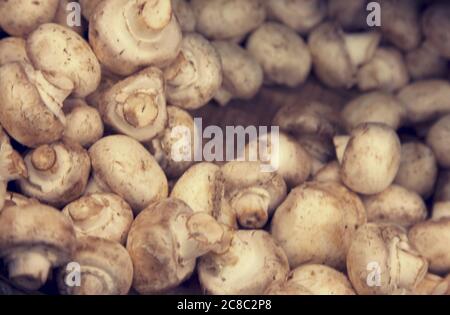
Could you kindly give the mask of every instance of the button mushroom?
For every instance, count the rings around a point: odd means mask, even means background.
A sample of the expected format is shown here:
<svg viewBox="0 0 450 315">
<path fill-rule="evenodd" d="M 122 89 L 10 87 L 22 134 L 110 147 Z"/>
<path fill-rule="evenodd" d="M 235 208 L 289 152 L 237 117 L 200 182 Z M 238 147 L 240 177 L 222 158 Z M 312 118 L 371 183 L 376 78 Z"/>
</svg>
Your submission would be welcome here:
<svg viewBox="0 0 450 315">
<path fill-rule="evenodd" d="M 18 183 L 22 192 L 26 195 L 58 207 L 63 206 L 81 196 L 86 187 L 90 171 L 90 162 L 88 154 L 80 145 L 67 139 L 47 145 L 42 145 L 28 153 L 24 159 L 29 175 L 27 179 L 19 179 Z"/>
<path fill-rule="evenodd" d="M 394 182 L 399 185 L 417 193 L 424 198 L 428 198 L 433 192 L 438 173 L 438 169 L 435 156 L 432 150 L 427 146 L 420 142 L 414 141 L 413 142 L 403 143 L 401 149 L 401 157 L 400 166 Z"/>
<path fill-rule="evenodd" d="M 288 256 L 290 267 L 294 268 L 306 263 L 318 263 L 341 269 L 345 266 L 345 258 L 352 239 L 357 228 L 366 222 L 366 217 L 364 206 L 358 196 L 336 182 L 309 182 L 292 190 L 284 201 L 276 210 L 271 225 L 271 233 L 276 241 L 284 250 Z"/>
<path fill-rule="evenodd" d="M 431 46 L 436 49 L 440 56 L 450 59 L 450 22 L 449 18 L 450 12 L 450 5 L 447 3 L 437 3 L 429 6 L 423 15 L 422 20 L 422 24 L 423 32 L 427 40 L 429 41 Z"/>
<path fill-rule="evenodd" d="M 171 4 L 175 15 L 177 19 L 181 29 L 184 32 L 194 32 L 196 28 L 196 18 L 192 6 L 190 2 L 186 0 L 171 0 Z"/>
<path fill-rule="evenodd" d="M 427 136 L 427 144 L 433 151 L 435 155 L 437 161 L 440 166 L 444 168 L 450 168 L 450 115 L 447 115 L 440 118 L 430 129 Z"/>
<path fill-rule="evenodd" d="M 191 0 L 191 4 L 197 20 L 197 31 L 209 38 L 222 40 L 240 38 L 255 29 L 264 22 L 266 15 L 264 6 L 260 0 L 247 0 L 243 1 L 237 0 Z"/>
<path fill-rule="evenodd" d="M 230 102 L 233 98 L 249 100 L 254 97 L 261 87 L 263 83 L 263 70 L 256 60 L 244 49 L 238 45 L 229 41 L 216 41 L 211 44 L 215 47 L 221 58 L 223 70 L 223 81 L 222 86 L 216 94 L 214 98 L 219 104 L 223 106 Z"/>
<path fill-rule="evenodd" d="M 347 257 L 347 269 L 350 280 L 357 293 L 361 295 L 378 294 L 404 294 L 409 292 L 415 288 L 426 275 L 428 266 L 427 261 L 419 255 L 409 241 L 405 230 L 397 225 L 391 224 L 382 224 L 368 223 L 358 229 L 351 244 Z"/>
<path fill-rule="evenodd" d="M 134 75 L 120 81 L 105 91 L 99 101 L 98 107 L 105 123 L 116 131 L 129 136 L 141 142 L 149 141 L 164 129 L 167 122 L 167 115 L 165 93 L 163 73 L 158 69 L 153 67 L 149 67 Z"/>
<path fill-rule="evenodd" d="M 168 185 L 166 177 L 164 173 L 152 155 L 137 141 L 129 137 L 121 135 L 115 135 L 102 138 L 98 141 L 89 149 L 89 153 L 92 163 L 94 181 L 102 187 L 104 192 L 114 192 L 128 202 L 136 214 L 151 203 L 167 197 L 168 193 Z"/>
<path fill-rule="evenodd" d="M 405 55 L 405 60 L 407 68 L 411 77 L 416 80 L 439 78 L 445 77 L 446 73 L 447 64 L 447 60 L 439 55 L 436 49 L 431 45 L 429 41 L 425 41 L 420 47 L 409 52 Z"/>
<path fill-rule="evenodd" d="M 17 0 L 13 1 L 3 0 L 0 3 L 0 27 L 11 35 L 15 36 L 24 37 L 36 29 L 39 25 L 50 22 L 54 19 L 59 4 L 59 0 Z"/>
<path fill-rule="evenodd" d="M 80 281 L 80 285 L 68 285 L 68 280 L 71 280 L 70 270 L 70 264 L 62 267 L 59 276 L 58 286 L 60 294 L 69 295 L 126 295 L 131 288 L 133 276 L 133 265 L 130 256 L 125 248 L 121 245 L 112 241 L 100 238 L 90 236 L 77 239 L 76 249 L 72 258 L 72 262 L 79 264 L 81 273 L 77 275 Z"/>
<path fill-rule="evenodd" d="M 66 118 L 66 124 L 64 132 L 64 136 L 78 143 L 85 148 L 89 147 L 103 136 L 104 126 L 100 114 L 98 110 L 90 106 L 82 99 L 69 99 L 64 102 L 63 110 Z"/>
<path fill-rule="evenodd" d="M 367 215 L 368 222 L 388 222 L 397 224 L 402 226 L 408 228 L 419 222 L 424 221 L 427 215 L 427 208 L 421 196 L 400 186 L 394 185 L 390 185 L 387 189 L 380 193 L 373 195 L 364 197 L 363 200 Z"/>
<path fill-rule="evenodd" d="M 282 249 L 278 246 L 267 232 L 260 230 L 241 230 L 234 233 L 229 249 L 225 252 L 221 254 L 211 253 L 201 257 L 198 266 L 198 274 L 201 286 L 207 294 L 222 295 L 258 295 L 263 294 L 272 281 L 282 280 L 286 277 L 289 270 L 288 262 L 285 254 Z"/>
<path fill-rule="evenodd" d="M 360 29 L 367 28 L 367 12 L 366 8 L 367 4 L 367 0 L 329 0 L 327 5 L 328 9 L 328 17 L 337 22 L 345 29 Z"/>
<path fill-rule="evenodd" d="M 132 225 L 127 242 L 127 249 L 132 259 L 134 267 L 134 273 L 133 288 L 142 294 L 163 292 L 174 288 L 190 276 L 194 270 L 197 258 L 211 251 L 221 253 L 229 247 L 230 239 L 229 231 L 204 212 L 195 213 L 183 202 L 176 199 L 170 198 L 152 204 L 138 215 Z"/>
<path fill-rule="evenodd" d="M 220 56 L 211 43 L 202 36 L 194 33 L 185 34 L 181 44 L 181 51 L 178 56 L 172 64 L 165 68 L 164 75 L 167 86 L 166 94 L 169 104 L 177 106 L 189 110 L 200 108 L 210 101 L 219 90 L 222 84 L 222 68 Z"/>
<path fill-rule="evenodd" d="M 260 63 L 264 72 L 266 83 L 285 85 L 292 87 L 302 84 L 306 79 L 310 72 L 311 66 L 311 56 L 307 47 L 303 39 L 290 28 L 281 24 L 273 22 L 266 22 L 253 32 L 247 41 L 246 48 L 251 55 Z"/>
<path fill-rule="evenodd" d="M 386 125 L 377 123 L 366 123 L 360 125 L 352 131 L 351 136 L 335 137 L 336 150 L 339 161 L 341 165 L 341 175 L 343 183 L 355 192 L 368 195 L 379 193 L 388 187 L 394 180 L 400 165 L 401 149 L 401 145 L 398 137 L 395 131 Z"/>
<path fill-rule="evenodd" d="M 327 9 L 325 1 L 321 0 L 264 0 L 268 12 L 267 13 L 269 17 L 280 21 L 294 30 L 302 34 L 308 33 L 311 29 L 323 20 L 326 14 L 326 9 Z"/>
<path fill-rule="evenodd" d="M 96 6 L 102 2 L 104 0 L 78 0 L 81 6 L 83 16 L 89 21 L 91 16 L 92 16 L 95 11 Z"/>
<path fill-rule="evenodd" d="M 314 29 L 309 36 L 308 43 L 312 58 L 315 73 L 323 83 L 327 86 L 335 88 L 351 88 L 356 82 L 356 78 L 359 67 L 372 59 L 378 46 L 381 37 L 379 33 L 375 32 L 353 33 L 344 33 L 337 24 L 330 22 L 325 22 Z"/>
<path fill-rule="evenodd" d="M 37 203 L 31 203 L 27 205 L 7 207 L 1 212 L 0 219 L 0 255 L 4 260 L 8 267 L 9 277 L 15 284 L 26 289 L 33 290 L 39 289 L 47 280 L 51 268 L 60 266 L 68 262 L 71 258 L 75 248 L 75 232 L 69 220 L 56 209 Z"/>
<path fill-rule="evenodd" d="M 112 72 L 124 76 L 129 75 L 144 67 L 152 65 L 162 66 L 172 61 L 178 54 L 182 37 L 181 31 L 172 9 L 170 0 L 107 0 L 99 3 L 90 14 L 89 40 L 92 47 L 102 65 Z"/>
<path fill-rule="evenodd" d="M 274 295 L 285 294 L 293 295 L 302 294 L 304 289 L 312 295 L 356 295 L 347 277 L 342 273 L 325 265 L 311 264 L 305 264 L 291 271 L 285 281 L 281 282 L 275 282 L 266 290 L 266 294 Z"/>
<path fill-rule="evenodd" d="M 6 37 L 0 41 L 0 66 L 4 65 L 11 62 L 29 62 L 29 59 L 27 55 L 26 48 L 26 42 L 24 39 L 17 37 Z"/>
<path fill-rule="evenodd" d="M 129 205 L 121 198 L 115 194 L 107 193 L 101 193 L 99 194 L 92 194 L 81 198 L 67 205 L 62 211 L 70 220 L 73 223 L 77 237 L 92 236 L 106 239 L 123 244 L 125 244 L 129 230 L 133 220 L 133 213 Z"/>
<path fill-rule="evenodd" d="M 418 295 L 450 295 L 450 281 L 442 278 L 434 274 L 428 273 L 423 279 L 416 287 L 413 292 L 413 294 Z"/>
</svg>

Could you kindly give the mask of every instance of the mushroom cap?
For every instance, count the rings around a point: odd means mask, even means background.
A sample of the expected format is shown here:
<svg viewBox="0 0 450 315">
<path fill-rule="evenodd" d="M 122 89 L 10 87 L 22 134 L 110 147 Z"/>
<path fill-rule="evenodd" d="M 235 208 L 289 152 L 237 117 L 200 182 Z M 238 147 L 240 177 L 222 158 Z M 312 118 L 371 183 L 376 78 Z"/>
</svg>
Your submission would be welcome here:
<svg viewBox="0 0 450 315">
<path fill-rule="evenodd" d="M 69 87 L 73 87 L 73 96 L 78 97 L 84 97 L 95 91 L 100 83 L 101 75 L 100 65 L 90 46 L 80 35 L 64 26 L 52 23 L 48 23 L 40 26 L 30 34 L 27 40 L 27 52 L 32 64 L 35 69 L 44 73 L 47 80 L 58 87 L 64 88 Z"/>
<path fill-rule="evenodd" d="M 445 77 L 447 70 L 447 59 L 440 56 L 436 50 L 429 41 L 425 41 L 420 47 L 414 50 L 408 52 L 405 57 L 406 66 L 412 79 L 419 80 Z"/>
<path fill-rule="evenodd" d="M 271 233 L 276 241 L 284 250 L 288 257 L 291 269 L 307 262 L 325 264 L 339 269 L 343 269 L 348 248 L 355 232 L 358 227 L 366 222 L 366 216 L 363 204 L 358 196 L 336 182 L 309 182 L 292 190 L 284 201 L 277 209 L 272 220 Z"/>
<path fill-rule="evenodd" d="M 443 80 L 419 80 L 421 81 L 416 81 L 408 85 L 399 91 L 397 95 L 406 108 L 409 121 L 416 124 L 422 122 L 426 122 L 450 113 L 450 82 Z"/>
<path fill-rule="evenodd" d="M 8 207 L 4 208 L 0 216 L 0 257 L 12 255 L 16 252 L 31 250 L 34 248 L 42 249 L 46 256 L 51 262 L 52 266 L 59 266 L 70 260 L 75 247 L 75 232 L 72 225 L 69 220 L 56 209 L 36 202 L 31 202 L 27 204 Z"/>
<path fill-rule="evenodd" d="M 293 287 L 304 288 L 313 295 L 356 295 L 349 280 L 344 274 L 332 268 L 325 265 L 313 264 L 305 264 L 295 269 L 290 272 L 285 283 L 277 288 L 275 287 L 269 289 L 270 293 L 268 294 L 278 294 L 279 292 Z"/>
<path fill-rule="evenodd" d="M 400 166 L 394 182 L 399 185 L 417 193 L 426 199 L 433 193 L 438 173 L 438 169 L 435 156 L 432 150 L 427 146 L 419 142 L 409 142 L 402 144 L 401 150 L 401 157 Z"/>
<path fill-rule="evenodd" d="M 77 239 L 76 250 L 73 256 L 72 260 L 80 265 L 81 269 L 81 285 L 72 287 L 68 286 L 65 281 L 70 272 L 69 265 L 62 269 L 59 276 L 58 286 L 61 294 L 68 295 L 126 295 L 131 288 L 133 276 L 133 265 L 130 256 L 125 248 L 118 243 L 104 239 L 90 236 Z"/>
<path fill-rule="evenodd" d="M 64 139 L 61 141 L 55 142 L 47 146 L 42 146 L 35 150 L 26 154 L 24 160 L 28 170 L 28 179 L 19 179 L 18 183 L 22 192 L 26 195 L 58 207 L 63 206 L 81 196 L 86 187 L 90 171 L 90 161 L 87 152 L 78 144 L 68 139 Z M 46 165 L 43 169 L 39 169 L 40 166 L 33 160 L 37 151 L 46 149 L 52 155 L 53 163 L 47 160 L 47 156 L 45 156 L 45 163 L 49 162 L 52 165 Z"/>
<path fill-rule="evenodd" d="M 204 291 L 209 294 L 220 295 L 262 295 L 272 281 L 284 280 L 289 270 L 288 262 L 285 254 L 281 248 L 277 245 L 269 233 L 261 230 L 238 230 L 233 236 L 230 247 L 227 252 L 220 254 L 215 254 L 211 253 L 201 257 L 198 266 L 198 274 L 200 283 Z"/>
<path fill-rule="evenodd" d="M 99 3 L 103 1 L 104 0 L 78 0 L 81 6 L 83 16 L 89 21 L 91 16 L 94 12 L 96 7 Z"/>
<path fill-rule="evenodd" d="M 314 175 L 313 180 L 316 181 L 322 182 L 333 181 L 339 183 L 341 183 L 340 172 L 340 165 L 338 161 L 331 161 L 324 166 Z"/>
<path fill-rule="evenodd" d="M 175 288 L 192 274 L 194 270 L 196 262 L 195 258 L 184 259 L 181 252 L 185 246 L 185 242 L 190 241 L 184 238 L 184 230 L 189 229 L 189 221 L 193 211 L 181 200 L 169 198 L 152 204 L 138 215 L 133 223 L 128 236 L 127 245 L 127 249 L 132 259 L 134 267 L 134 273 L 133 288 L 142 294 L 146 294 L 162 292 Z M 197 237 L 188 231 L 186 237 L 191 238 Z"/>
<path fill-rule="evenodd" d="M 125 199 L 130 205 L 136 213 L 143 209 L 152 202 L 165 198 L 168 194 L 168 185 L 166 177 L 164 173 L 152 155 L 137 141 L 129 137 L 121 135 L 115 135 L 102 138 L 93 145 L 89 150 L 94 175 L 107 187 L 113 192 Z"/>
<path fill-rule="evenodd" d="M 231 94 L 233 98 L 244 99 L 250 99 L 254 97 L 261 87 L 263 83 L 263 70 L 256 60 L 244 49 L 240 46 L 230 41 L 216 41 L 211 42 L 221 57 L 223 72 L 223 78 L 222 89 Z"/>
<path fill-rule="evenodd" d="M 440 55 L 444 56 L 445 58 L 450 59 L 450 18 L 449 20 L 450 12 L 450 5 L 447 3 L 438 3 L 430 6 L 425 12 L 422 17 L 422 26 L 424 34 L 433 47 L 438 51 Z"/>
<path fill-rule="evenodd" d="M 394 96 L 385 92 L 376 91 L 363 94 L 353 99 L 345 105 L 340 115 L 347 131 L 350 132 L 362 123 L 384 123 L 396 131 L 406 120 L 406 111 L 402 103 Z"/>
<path fill-rule="evenodd" d="M 345 29 L 359 29 L 367 27 L 367 22 L 366 18 L 367 14 L 366 6 L 367 4 L 367 0 L 328 0 L 327 6 L 328 8 L 328 17 L 336 21 Z"/>
<path fill-rule="evenodd" d="M 165 92 L 163 73 L 157 68 L 153 67 L 149 67 L 134 75 L 130 76 L 114 85 L 105 91 L 98 104 L 99 109 L 106 124 L 110 126 L 119 133 L 124 134 L 142 142 L 149 141 L 163 131 L 167 123 L 167 116 Z"/>
<path fill-rule="evenodd" d="M 408 0 L 378 0 L 381 9 L 380 13 L 382 17 L 381 29 L 384 37 L 389 41 L 399 48 L 406 51 L 414 49 L 420 44 L 421 36 L 421 30 L 419 16 L 418 6 L 416 2 L 412 2 Z"/>
<path fill-rule="evenodd" d="M 16 0 L 12 1 L 0 1 L 0 27 L 9 34 L 15 36 L 24 37 L 34 30 L 41 24 L 51 22 L 54 18 L 59 4 L 59 0 L 38 0 L 34 1 L 26 0 Z"/>
<path fill-rule="evenodd" d="M 428 146 L 432 149 L 435 155 L 437 161 L 440 166 L 446 168 L 450 168 L 450 115 L 446 115 L 438 120 L 431 128 L 428 133 L 427 138 L 427 142 Z"/>
<path fill-rule="evenodd" d="M 208 38 L 217 39 L 231 39 L 243 36 L 255 29 L 262 24 L 266 17 L 265 6 L 258 0 L 248 0 L 244 1 L 238 0 L 192 0 L 191 5 L 194 11 L 197 21 L 196 30 Z"/>
<path fill-rule="evenodd" d="M 420 195 L 403 187 L 395 185 L 391 185 L 387 189 L 380 193 L 362 198 L 367 212 L 367 218 L 369 222 L 388 222 L 397 224 L 407 228 L 426 219 L 427 215 L 427 208 Z"/>
<path fill-rule="evenodd" d="M 413 293 L 417 295 L 449 295 L 450 291 L 448 291 L 450 287 L 450 282 L 447 280 L 434 274 L 428 273 L 417 286 L 414 290 Z"/>
<path fill-rule="evenodd" d="M 194 141 L 198 135 L 198 131 L 195 125 L 194 120 L 190 113 L 182 109 L 175 106 L 167 106 L 168 123 L 164 131 L 148 145 L 149 151 L 153 154 L 168 178 L 179 178 L 194 162 L 194 152 L 195 148 Z M 179 156 L 183 157 L 182 160 L 178 159 Z M 190 158 L 186 159 L 184 158 L 189 156 L 190 152 Z M 190 133 L 185 133 L 188 129 Z M 187 151 L 189 147 L 190 151 Z"/>
<path fill-rule="evenodd" d="M 0 41 L 0 66 L 12 62 L 29 62 L 29 59 L 27 55 L 26 48 L 26 43 L 25 39 L 18 37 L 6 37 Z"/>
<path fill-rule="evenodd" d="M 296 31 L 303 34 L 308 32 L 325 18 L 327 9 L 325 1 L 321 0 L 267 0 L 265 3 L 269 17 L 272 17 L 279 21 L 280 21 Z"/>
<path fill-rule="evenodd" d="M 145 24 L 149 10 L 140 9 L 138 5 L 151 6 L 155 1 L 119 0 L 100 1 L 91 14 L 89 32 L 89 40 L 93 50 L 104 67 L 113 73 L 125 76 L 133 73 L 144 67 L 152 65 L 159 66 L 164 66 L 175 58 L 179 52 L 182 33 L 175 16 L 171 13 L 170 20 L 167 25 L 158 30 L 153 30 Z M 169 0 L 163 2 L 171 5 Z"/>
<path fill-rule="evenodd" d="M 129 230 L 133 220 L 133 213 L 129 205 L 121 198 L 115 194 L 107 193 L 97 193 L 84 196 L 68 205 L 61 211 L 70 219 L 74 226 L 77 237 L 90 236 L 102 238 L 123 244 L 125 244 Z"/>
<path fill-rule="evenodd" d="M 195 33 L 184 34 L 181 44 L 181 51 L 176 59 L 165 71 L 166 87 L 167 99 L 170 104 L 189 110 L 197 109 L 205 105 L 211 100 L 222 85 L 222 66 L 220 56 L 212 44 L 202 36 Z"/>
<path fill-rule="evenodd" d="M 29 79 L 22 65 L 16 62 L 9 63 L 0 67 L 0 123 L 16 141 L 29 147 L 36 147 L 42 144 L 50 143 L 59 139 L 62 137 L 64 129 L 62 122 L 53 114 L 43 101 L 38 91 Z"/>
<path fill-rule="evenodd" d="M 341 164 L 341 174 L 343 183 L 355 192 L 368 195 L 378 193 L 387 188 L 394 180 L 400 166 L 401 150 L 401 146 L 400 141 L 395 131 L 386 125 L 377 123 L 366 123 L 360 125 L 352 131 L 350 139 L 345 148 Z"/>
<path fill-rule="evenodd" d="M 303 39 L 294 31 L 288 27 L 278 23 L 271 22 L 267 22 L 263 24 L 251 34 L 247 42 L 246 47 L 250 54 L 258 61 L 262 68 L 267 82 L 294 87 L 304 82 L 309 74 L 311 69 L 311 56 L 307 47 Z"/>
<path fill-rule="evenodd" d="M 409 231 L 408 236 L 411 242 L 420 254 L 424 256 L 428 260 L 430 271 L 439 274 L 448 274 L 450 271 L 450 253 L 449 249 L 450 237 L 450 218 L 446 217 L 438 219 L 433 219 L 414 225 Z"/>
<path fill-rule="evenodd" d="M 195 31 L 197 22 L 191 3 L 186 0 L 171 0 L 173 10 L 182 31 L 185 32 L 191 32 Z"/>
<path fill-rule="evenodd" d="M 427 272 L 428 265 L 425 259 L 418 254 L 411 246 L 406 235 L 406 230 L 395 224 L 382 224 L 368 223 L 358 229 L 352 241 L 347 257 L 347 269 L 350 280 L 357 293 L 362 295 L 366 294 L 400 294 L 412 289 L 423 279 Z M 376 282 L 379 277 L 379 283 Z"/>
<path fill-rule="evenodd" d="M 66 126 L 64 132 L 64 136 L 78 143 L 84 147 L 89 147 L 103 136 L 104 126 L 99 112 L 96 108 L 89 106 L 83 99 L 70 99 L 65 101 L 63 109 L 66 116 Z"/>
</svg>

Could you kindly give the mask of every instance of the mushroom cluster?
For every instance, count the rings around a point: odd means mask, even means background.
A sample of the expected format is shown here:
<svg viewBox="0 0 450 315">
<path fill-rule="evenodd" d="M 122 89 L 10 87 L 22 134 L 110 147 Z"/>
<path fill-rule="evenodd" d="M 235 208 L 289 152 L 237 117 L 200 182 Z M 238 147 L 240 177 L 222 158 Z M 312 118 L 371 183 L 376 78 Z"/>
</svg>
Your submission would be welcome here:
<svg viewBox="0 0 450 315">
<path fill-rule="evenodd" d="M 70 295 L 189 294 L 233 295 L 450 295 L 450 4 L 446 1 L 410 0 L 189 0 L 0 0 L 0 293 L 4 281 L 23 292 Z"/>
</svg>

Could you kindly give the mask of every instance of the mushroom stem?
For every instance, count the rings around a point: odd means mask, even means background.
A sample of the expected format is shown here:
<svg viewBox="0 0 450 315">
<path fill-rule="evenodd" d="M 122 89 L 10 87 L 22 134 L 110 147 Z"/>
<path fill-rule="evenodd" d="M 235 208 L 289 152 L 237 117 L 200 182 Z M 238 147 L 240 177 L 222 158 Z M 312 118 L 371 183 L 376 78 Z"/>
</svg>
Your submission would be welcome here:
<svg viewBox="0 0 450 315">
<path fill-rule="evenodd" d="M 344 42 L 353 65 L 357 67 L 365 63 L 371 59 L 377 47 L 380 40 L 380 34 L 373 32 L 368 33 L 348 34 L 344 35 Z"/>
<path fill-rule="evenodd" d="M 9 258 L 8 266 L 9 276 L 12 282 L 23 288 L 31 290 L 37 290 L 46 282 L 51 265 L 50 261 L 41 253 L 37 251 L 22 251 Z"/>
<path fill-rule="evenodd" d="M 230 245 L 231 239 L 231 234 L 225 227 L 220 224 L 211 216 L 205 213 L 198 212 L 200 213 L 195 213 L 185 221 L 182 219 L 177 221 L 183 225 L 180 228 L 180 259 L 183 261 L 189 261 L 205 254 L 211 251 L 217 253 L 221 253 L 227 250 Z"/>
<path fill-rule="evenodd" d="M 57 160 L 57 156 L 55 150 L 51 147 L 48 145 L 42 145 L 34 150 L 31 155 L 31 162 L 32 164 L 37 170 L 42 171 L 47 171 L 51 169 L 55 164 Z"/>
<path fill-rule="evenodd" d="M 127 98 L 124 105 L 123 109 L 125 120 L 136 128 L 143 128 L 152 124 L 153 121 L 157 118 L 158 114 L 158 107 L 157 103 L 156 96 L 143 93 L 134 93 Z"/>
<path fill-rule="evenodd" d="M 349 141 L 350 141 L 350 136 L 337 136 L 333 138 L 333 140 L 335 147 L 336 155 L 338 160 L 341 165 L 342 163 L 343 157 L 347 146 Z"/>
<path fill-rule="evenodd" d="M 214 97 L 215 100 L 222 106 L 224 106 L 230 102 L 233 97 L 233 94 L 226 90 L 225 88 L 221 87 L 216 93 Z"/>
<path fill-rule="evenodd" d="M 240 193 L 232 199 L 232 207 L 236 213 L 238 219 L 241 226 L 248 228 L 252 228 L 256 229 L 261 228 L 267 223 L 269 215 L 268 211 L 270 202 L 270 196 L 266 190 L 259 188 L 251 188 Z"/>
</svg>

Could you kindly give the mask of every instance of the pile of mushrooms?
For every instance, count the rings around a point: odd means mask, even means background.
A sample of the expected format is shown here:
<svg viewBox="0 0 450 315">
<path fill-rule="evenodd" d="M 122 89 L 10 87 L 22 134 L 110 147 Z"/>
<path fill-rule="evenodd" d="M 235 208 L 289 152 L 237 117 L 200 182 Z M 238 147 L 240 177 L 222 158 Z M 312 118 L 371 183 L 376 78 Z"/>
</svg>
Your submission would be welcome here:
<svg viewBox="0 0 450 315">
<path fill-rule="evenodd" d="M 382 23 L 378 26 L 368 18 L 367 1 L 319 0 L 0 0 L 0 290 L 3 277 L 23 292 L 72 295 L 171 294 L 260 295 L 450 295 L 450 6 L 449 2 L 378 0 Z"/>
</svg>

